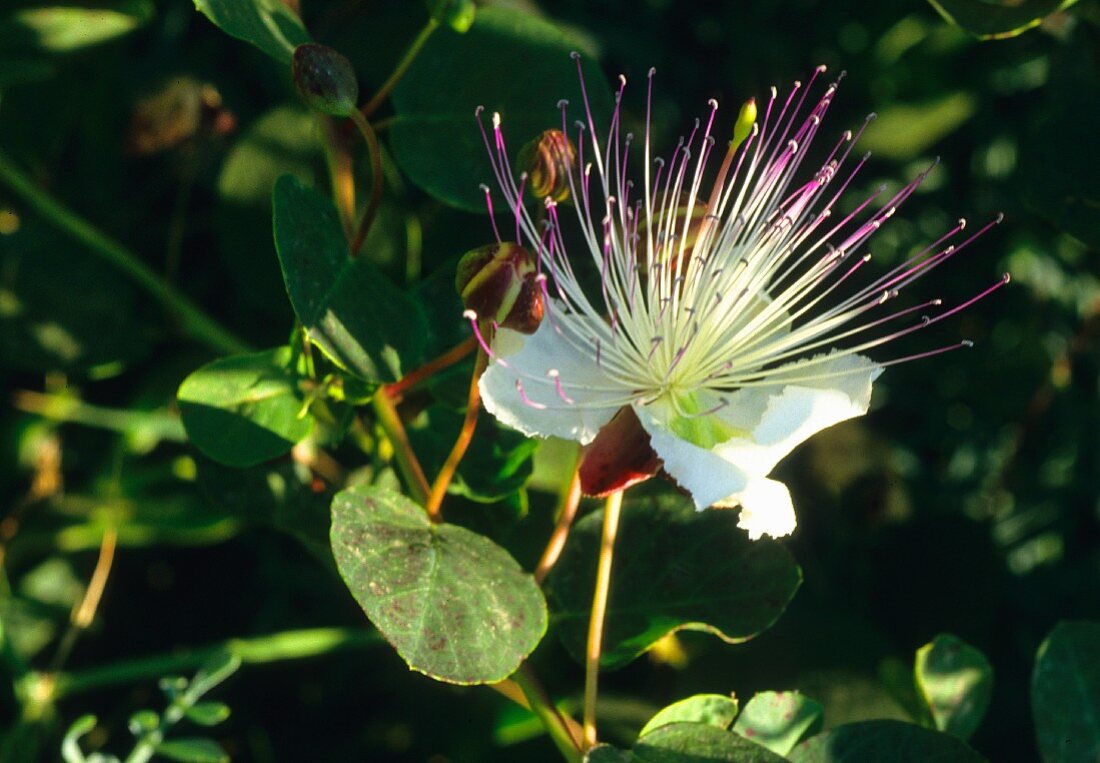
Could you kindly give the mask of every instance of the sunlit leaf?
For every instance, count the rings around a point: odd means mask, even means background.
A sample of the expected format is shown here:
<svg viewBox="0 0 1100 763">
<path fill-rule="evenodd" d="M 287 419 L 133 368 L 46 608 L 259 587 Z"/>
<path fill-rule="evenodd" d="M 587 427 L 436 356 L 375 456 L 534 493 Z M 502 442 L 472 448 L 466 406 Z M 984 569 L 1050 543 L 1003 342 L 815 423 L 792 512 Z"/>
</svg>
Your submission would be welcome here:
<svg viewBox="0 0 1100 763">
<path fill-rule="evenodd" d="M 445 682 L 464 684 L 497 683 L 510 675 L 542 639 L 547 623 L 545 602 L 532 577 L 523 571 L 508 553 L 488 539 L 459 526 L 429 522 L 423 509 L 398 493 L 379 488 L 353 487 L 338 493 L 332 504 L 332 548 L 340 573 L 368 617 L 413 669 Z"/>
<path fill-rule="evenodd" d="M 640 737 L 632 751 L 632 760 L 638 763 L 728 763 L 781 763 L 784 759 L 765 748 L 731 732 L 710 724 L 700 723 L 673 723 L 659 728 Z"/>
<path fill-rule="evenodd" d="M 299 387 L 299 377 L 290 368 L 290 349 L 285 347 L 263 352 L 233 356 L 217 360 L 195 371 L 181 384 L 178 395 L 182 420 L 190 441 L 206 455 L 221 463 L 232 466 L 250 466 L 284 454 L 310 433 L 314 422 L 307 412 L 303 415 L 304 399 Z"/>
<path fill-rule="evenodd" d="M 978 101 L 969 93 L 957 92 L 943 95 L 929 102 L 918 104 L 895 104 L 881 110 L 865 131 L 860 140 L 860 146 L 879 155 L 893 159 L 909 159 L 918 157 L 956 130 L 974 115 Z"/>
<path fill-rule="evenodd" d="M 642 736 L 664 725 L 675 723 L 705 723 L 727 730 L 738 713 L 738 704 L 736 699 L 730 696 L 714 694 L 699 694 L 684 699 L 667 706 L 654 715 L 641 730 L 640 735 Z"/>
<path fill-rule="evenodd" d="M 282 0 L 194 0 L 196 8 L 229 35 L 255 45 L 276 60 L 289 64 L 296 46 L 311 41 L 297 15 Z"/>
<path fill-rule="evenodd" d="M 312 341 L 336 364 L 371 382 L 395 381 L 420 362 L 425 344 L 425 320 L 417 305 L 364 258 L 352 259 L 334 206 L 327 198 L 289 174 L 278 179 L 273 195 L 275 241 L 290 302 Z"/>
<path fill-rule="evenodd" d="M 819 703 L 794 691 L 780 692 L 767 691 L 755 694 L 738 716 L 733 730 L 742 736 L 761 745 L 778 754 L 785 755 L 803 738 L 821 725 L 824 710 Z"/>
<path fill-rule="evenodd" d="M 947 732 L 965 740 L 971 736 L 981 723 L 992 696 L 993 670 L 987 659 L 980 651 L 951 635 L 941 634 L 917 651 L 914 672 L 917 687 L 938 730 Z"/>
<path fill-rule="evenodd" d="M 627 495 L 622 514 L 604 638 L 602 665 L 610 669 L 628 663 L 670 632 L 683 628 L 710 632 L 733 644 L 754 637 L 777 620 L 801 583 L 801 571 L 783 546 L 771 540 L 750 541 L 738 526 L 735 512 L 718 510 L 696 511 L 688 499 L 672 494 L 637 496 Z M 549 582 L 560 637 L 569 651 L 579 659 L 584 655 L 603 513 L 601 509 L 584 517 L 576 525 Z"/>
<path fill-rule="evenodd" d="M 86 5 L 77 3 L 18 8 L 0 18 L 0 51 L 12 49 L 40 50 L 55 53 L 67 53 L 109 41 L 130 33 L 151 21 L 156 13 L 151 0 L 123 0 L 119 2 Z"/>
<path fill-rule="evenodd" d="M 156 747 L 157 754 L 165 758 L 182 763 L 227 763 L 230 759 L 223 749 L 214 741 L 202 738 L 181 738 L 160 743 Z"/>
</svg>

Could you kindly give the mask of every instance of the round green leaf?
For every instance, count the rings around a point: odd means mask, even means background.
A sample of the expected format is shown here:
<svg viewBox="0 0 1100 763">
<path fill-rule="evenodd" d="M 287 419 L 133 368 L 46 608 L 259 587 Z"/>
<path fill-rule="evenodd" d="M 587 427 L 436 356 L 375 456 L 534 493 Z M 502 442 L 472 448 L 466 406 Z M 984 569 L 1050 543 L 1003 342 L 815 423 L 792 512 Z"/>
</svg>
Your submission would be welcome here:
<svg viewBox="0 0 1100 763">
<path fill-rule="evenodd" d="M 412 668 L 438 680 L 460 684 L 497 683 L 512 674 L 543 637 L 547 623 L 546 605 L 537 584 L 506 551 L 482 536 L 455 525 L 430 523 L 422 509 L 401 494 L 383 488 L 359 486 L 339 492 L 332 503 L 332 550 L 341 575 L 370 620 Z"/>
<path fill-rule="evenodd" d="M 813 737 L 794 748 L 787 757 L 793 763 L 981 763 L 984 759 L 956 737 L 915 725 L 893 720 L 874 720 L 844 725 Z"/>
<path fill-rule="evenodd" d="M 187 377 L 179 388 L 178 397 L 183 424 L 192 443 L 207 456 L 228 466 L 251 466 L 284 454 L 310 433 L 314 422 L 309 415 L 302 415 L 304 400 L 298 388 L 298 376 L 289 369 L 290 349 L 284 348 L 220 359 L 204 366 Z"/>
<path fill-rule="evenodd" d="M 638 763 L 781 763 L 785 759 L 735 734 L 710 724 L 698 723 L 675 723 L 662 726 L 654 731 L 641 737 L 632 750 L 632 759 Z"/>
<path fill-rule="evenodd" d="M 494 182 L 483 139 L 474 119 L 475 108 L 484 105 L 486 121 L 494 111 L 501 114 L 504 133 L 511 156 L 543 130 L 561 127 L 561 115 L 556 103 L 562 98 L 570 100 L 570 121 L 584 116 L 576 65 L 568 55 L 584 46 L 583 41 L 530 14 L 510 9 L 489 7 L 480 9 L 472 26 L 463 35 L 450 29 L 439 29 L 427 43 L 394 92 L 393 100 L 397 116 L 390 130 L 394 157 L 413 182 L 441 201 L 472 211 L 485 211 L 485 199 L 478 184 Z M 596 66 L 589 66 L 588 97 L 598 120 L 610 111 L 611 93 Z"/>
<path fill-rule="evenodd" d="M 758 692 L 747 704 L 734 725 L 734 731 L 744 737 L 759 744 L 780 755 L 786 755 L 804 737 L 820 726 L 823 718 L 823 709 L 821 705 L 795 691 L 781 692 Z"/>
<path fill-rule="evenodd" d="M 426 320 L 416 304 L 363 258 L 352 259 L 335 209 L 331 201 L 289 174 L 277 180 L 273 195 L 275 244 L 291 304 L 312 341 L 336 364 L 372 383 L 395 381 L 421 361 L 427 333 Z"/>
<path fill-rule="evenodd" d="M 928 0 L 944 18 L 981 39 L 997 39 L 1015 36 L 1039 24 L 1047 16 L 1073 5 L 1077 0 L 1020 0 L 1016 2 L 991 2 L 987 0 Z"/>
<path fill-rule="evenodd" d="M 1100 622 L 1082 621 L 1066 621 L 1058 624 L 1039 648 L 1031 684 L 1032 710 L 1041 754 L 1046 763 L 1093 762 L 1100 758 Z"/>
<path fill-rule="evenodd" d="M 978 650 L 952 635 L 940 634 L 917 651 L 914 669 L 914 676 L 917 688 L 938 730 L 952 734 L 964 740 L 968 739 L 978 727 L 988 707 L 992 693 L 993 671 L 986 657 Z"/>
<path fill-rule="evenodd" d="M 196 8 L 226 33 L 238 39 L 251 43 L 273 58 L 288 65 L 290 64 L 294 48 L 311 40 L 298 16 L 281 0 L 194 0 Z"/>
<path fill-rule="evenodd" d="M 731 643 L 748 640 L 775 623 L 801 583 L 801 571 L 783 546 L 771 540 L 750 541 L 738 526 L 735 512 L 719 510 L 696 511 L 688 500 L 678 495 L 627 496 L 623 511 L 616 549 L 601 665 L 609 669 L 625 665 L 670 632 L 683 628 L 710 632 Z M 583 660 L 603 513 L 601 509 L 579 520 L 549 581 L 560 637 L 570 653 Z"/>
<path fill-rule="evenodd" d="M 738 713 L 738 704 L 735 697 L 715 694 L 699 694 L 684 699 L 665 707 L 652 717 L 641 730 L 640 735 L 643 736 L 664 725 L 687 722 L 708 724 L 727 730 Z"/>
</svg>

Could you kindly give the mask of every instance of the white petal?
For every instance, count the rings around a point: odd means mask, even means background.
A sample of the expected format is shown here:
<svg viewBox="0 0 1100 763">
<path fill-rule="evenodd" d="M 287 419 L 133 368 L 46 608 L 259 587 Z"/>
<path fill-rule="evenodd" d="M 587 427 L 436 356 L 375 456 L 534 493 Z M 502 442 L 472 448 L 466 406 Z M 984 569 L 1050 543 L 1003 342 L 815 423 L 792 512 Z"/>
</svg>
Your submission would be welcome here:
<svg viewBox="0 0 1100 763">
<path fill-rule="evenodd" d="M 634 409 L 642 425 L 651 437 L 651 446 L 662 460 L 664 469 L 679 485 L 690 493 L 698 509 L 703 509 L 726 497 L 743 490 L 748 484 L 748 475 L 737 465 L 711 451 L 688 442 L 665 428 L 651 406 L 636 404 Z"/>
<path fill-rule="evenodd" d="M 715 447 L 716 454 L 738 465 L 752 476 L 766 476 L 782 458 L 812 435 L 840 422 L 866 413 L 870 402 L 872 381 L 882 372 L 882 367 L 860 355 L 839 355 L 834 359 L 804 368 L 804 361 L 776 370 L 775 386 L 742 389 L 728 396 L 729 405 L 715 413 L 732 426 L 750 432 L 749 437 L 737 437 Z M 816 380 L 798 380 L 808 374 L 827 376 Z M 793 380 L 784 382 L 784 376 Z"/>
<path fill-rule="evenodd" d="M 755 540 L 766 534 L 776 539 L 791 534 L 796 526 L 796 519 L 791 498 L 788 489 L 781 483 L 767 478 L 754 478 L 738 496 L 731 496 L 742 506 L 737 526 L 747 530 L 750 540 Z"/>
<path fill-rule="evenodd" d="M 492 345 L 498 357 L 493 360 L 481 378 L 479 386 L 485 408 L 504 423 L 530 436 L 556 436 L 588 444 L 617 411 L 628 391 L 617 387 L 597 365 L 594 357 L 590 357 L 558 334 L 549 320 L 545 320 L 531 337 L 501 327 Z M 558 374 L 566 400 L 555 386 L 551 371 Z M 523 395 L 517 386 L 517 379 L 522 385 Z"/>
</svg>

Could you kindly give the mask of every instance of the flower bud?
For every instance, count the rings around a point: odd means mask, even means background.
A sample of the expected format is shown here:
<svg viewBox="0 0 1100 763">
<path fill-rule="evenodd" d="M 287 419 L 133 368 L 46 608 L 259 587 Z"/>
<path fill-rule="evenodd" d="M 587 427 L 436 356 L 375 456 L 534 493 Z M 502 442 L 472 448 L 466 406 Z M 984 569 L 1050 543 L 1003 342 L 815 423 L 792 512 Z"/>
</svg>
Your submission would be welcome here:
<svg viewBox="0 0 1100 763">
<path fill-rule="evenodd" d="M 512 242 L 487 245 L 471 251 L 463 256 L 457 267 L 455 286 L 466 308 L 474 311 L 479 318 L 491 320 L 501 326 L 527 334 L 535 333 L 542 319 L 544 307 L 540 285 L 537 281 L 533 259 L 525 248 Z"/>
<path fill-rule="evenodd" d="M 570 195 L 569 174 L 571 167 L 576 160 L 576 151 L 568 137 L 559 130 L 546 130 L 522 148 L 518 156 L 518 163 L 521 169 L 527 172 L 527 184 L 534 196 L 540 198 L 549 197 L 556 202 L 566 201 Z"/>
<path fill-rule="evenodd" d="M 350 62 L 345 56 L 327 46 L 309 43 L 300 45 L 294 50 L 292 68 L 295 86 L 309 106 L 332 116 L 348 116 L 357 108 L 358 94 L 357 78 Z"/>
</svg>

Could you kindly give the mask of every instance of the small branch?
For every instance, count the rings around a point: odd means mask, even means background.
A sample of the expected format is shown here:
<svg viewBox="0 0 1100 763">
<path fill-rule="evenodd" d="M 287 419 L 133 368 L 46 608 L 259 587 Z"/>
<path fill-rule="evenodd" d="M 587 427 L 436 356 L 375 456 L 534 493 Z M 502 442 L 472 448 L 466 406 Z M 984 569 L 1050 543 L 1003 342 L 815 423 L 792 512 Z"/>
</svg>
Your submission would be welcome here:
<svg viewBox="0 0 1100 763">
<path fill-rule="evenodd" d="M 371 164 L 372 182 L 371 195 L 366 209 L 350 246 L 350 253 L 352 257 L 356 257 L 366 238 L 377 212 L 381 200 L 382 188 L 382 179 L 381 155 L 377 138 L 371 126 L 364 116 L 357 111 L 353 111 L 350 117 L 363 136 L 366 143 Z"/>
<path fill-rule="evenodd" d="M 423 506 L 426 502 L 429 491 L 429 486 L 422 468 L 412 448 L 403 424 L 393 401 L 386 392 L 386 387 L 380 387 L 372 398 L 372 405 L 380 424 L 393 445 L 398 466 L 404 477 L 412 498 Z"/>
<path fill-rule="evenodd" d="M 541 585 L 561 554 L 577 512 L 581 495 L 581 486 L 579 468 L 581 455 L 579 452 L 573 469 L 572 476 L 566 490 L 562 495 L 558 509 L 556 525 L 534 573 L 535 580 Z"/>
<path fill-rule="evenodd" d="M 604 621 L 606 614 L 614 547 L 622 501 L 622 491 L 616 491 L 607 497 L 603 522 L 603 528 L 587 642 L 583 717 L 585 750 L 597 744 L 595 711 L 598 691 L 597 686 L 602 645 Z"/>
<path fill-rule="evenodd" d="M 479 380 L 488 363 L 488 355 L 479 349 L 474 371 L 471 378 L 466 411 L 462 427 L 449 455 L 431 487 L 425 507 L 430 518 L 436 522 L 441 521 L 440 508 L 448 487 L 472 439 L 476 427 L 480 404 Z"/>
<path fill-rule="evenodd" d="M 324 137 L 323 144 L 326 163 L 329 173 L 332 198 L 337 209 L 346 238 L 349 240 L 353 237 L 355 212 L 355 188 L 352 164 L 352 160 L 332 119 L 319 113 L 317 119 Z"/>
<path fill-rule="evenodd" d="M 368 102 L 359 109 L 364 118 L 369 118 L 386 99 L 404 75 L 434 31 L 438 28 L 439 24 L 434 18 L 430 18 L 425 26 L 414 39 L 410 46 L 389 77 L 375 93 Z"/>
<path fill-rule="evenodd" d="M 0 152 L 0 181 L 31 208 L 62 231 L 123 272 L 149 294 L 171 311 L 186 334 L 220 353 L 240 353 L 249 349 L 247 344 L 223 327 L 189 299 L 165 281 L 135 254 L 101 232 L 90 223 L 56 200 L 40 188 Z"/>
<path fill-rule="evenodd" d="M 471 336 L 453 348 L 402 377 L 399 381 L 386 386 L 386 393 L 395 400 L 399 399 L 410 389 L 421 383 L 437 373 L 459 362 L 477 347 L 476 337 Z"/>
<path fill-rule="evenodd" d="M 147 411 L 116 409 L 92 405 L 81 400 L 62 395 L 43 393 L 27 390 L 18 390 L 12 393 L 12 406 L 24 412 L 35 414 L 54 421 L 71 423 L 123 433 L 140 431 L 144 434 L 155 434 L 158 440 L 182 442 L 187 440 L 179 417 L 164 409 Z"/>
<path fill-rule="evenodd" d="M 511 678 L 519 686 L 527 700 L 531 710 L 538 718 L 565 759 L 571 763 L 581 763 L 583 756 L 580 741 L 568 724 L 565 717 L 559 712 L 527 666 L 523 664 Z"/>
<path fill-rule="evenodd" d="M 235 639 L 189 651 L 170 653 L 121 661 L 54 676 L 52 696 L 54 700 L 94 690 L 147 680 L 154 680 L 164 676 L 198 669 L 217 655 L 228 651 L 238 656 L 246 664 L 260 664 L 318 656 L 342 650 L 384 644 L 383 638 L 376 632 L 362 629 L 338 628 L 315 628 L 282 632 L 266 636 L 244 639 Z"/>
<path fill-rule="evenodd" d="M 82 600 L 72 613 L 69 626 L 61 640 L 50 667 L 49 673 L 56 673 L 65 663 L 80 634 L 92 623 L 102 597 L 113 563 L 117 541 L 117 531 L 113 528 L 107 528 L 104 532 L 96 565 Z"/>
</svg>

